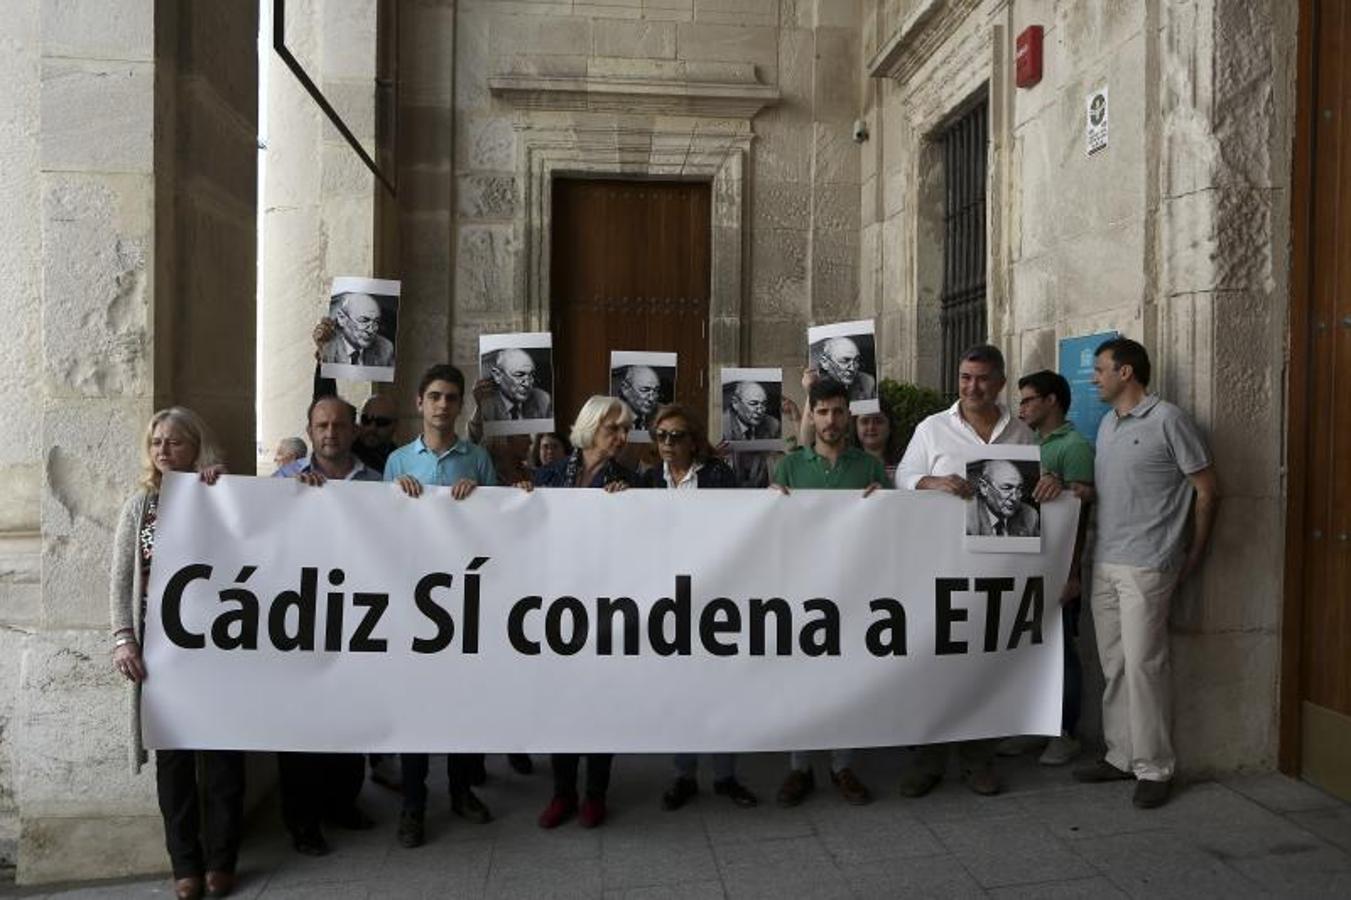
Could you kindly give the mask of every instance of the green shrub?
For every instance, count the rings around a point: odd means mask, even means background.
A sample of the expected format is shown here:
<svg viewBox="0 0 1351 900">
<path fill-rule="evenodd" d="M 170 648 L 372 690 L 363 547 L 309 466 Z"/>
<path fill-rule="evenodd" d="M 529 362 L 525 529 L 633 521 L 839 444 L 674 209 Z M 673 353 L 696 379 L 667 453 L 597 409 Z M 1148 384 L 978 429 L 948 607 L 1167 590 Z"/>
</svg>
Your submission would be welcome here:
<svg viewBox="0 0 1351 900">
<path fill-rule="evenodd" d="M 939 391 L 907 383 L 901 383 L 891 379 L 883 379 L 880 385 L 879 396 L 882 404 L 890 413 L 892 420 L 892 445 L 902 452 L 909 442 L 918 423 L 929 415 L 948 408 L 953 402 Z"/>
</svg>

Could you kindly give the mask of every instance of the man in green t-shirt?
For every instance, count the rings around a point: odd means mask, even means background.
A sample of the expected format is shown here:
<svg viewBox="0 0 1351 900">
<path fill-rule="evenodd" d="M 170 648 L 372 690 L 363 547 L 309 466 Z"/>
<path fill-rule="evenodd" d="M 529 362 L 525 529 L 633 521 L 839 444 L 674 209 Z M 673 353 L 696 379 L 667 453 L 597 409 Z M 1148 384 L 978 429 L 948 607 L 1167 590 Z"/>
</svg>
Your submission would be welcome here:
<svg viewBox="0 0 1351 900">
<path fill-rule="evenodd" d="M 815 430 L 814 443 L 786 455 L 775 469 L 771 489 L 787 494 L 794 489 L 844 489 L 861 491 L 863 497 L 888 484 L 884 467 L 878 459 L 847 443 L 849 420 L 849 391 L 836 381 L 822 380 L 812 384 L 809 391 L 809 411 Z M 816 786 L 809 752 L 792 752 L 790 759 L 790 770 L 777 795 L 778 804 L 789 807 L 798 806 Z M 856 806 L 870 802 L 871 794 L 851 770 L 852 749 L 831 750 L 831 780 L 844 800 Z"/>
<path fill-rule="evenodd" d="M 1064 377 L 1050 370 L 1042 370 L 1019 379 L 1019 418 L 1038 434 L 1043 472 L 1055 475 L 1080 498 L 1082 504 L 1070 572 L 1061 600 L 1064 629 L 1064 690 L 1062 704 L 1062 734 L 1047 744 L 1039 760 L 1043 765 L 1065 765 L 1080 752 L 1080 743 L 1074 736 L 1081 710 L 1082 666 L 1076 647 L 1081 599 L 1081 557 L 1087 520 L 1086 509 L 1093 495 L 1094 453 L 1092 446 L 1065 418 L 1071 403 L 1070 385 Z M 1021 750 L 1018 738 L 1000 745 L 1000 752 Z"/>
</svg>

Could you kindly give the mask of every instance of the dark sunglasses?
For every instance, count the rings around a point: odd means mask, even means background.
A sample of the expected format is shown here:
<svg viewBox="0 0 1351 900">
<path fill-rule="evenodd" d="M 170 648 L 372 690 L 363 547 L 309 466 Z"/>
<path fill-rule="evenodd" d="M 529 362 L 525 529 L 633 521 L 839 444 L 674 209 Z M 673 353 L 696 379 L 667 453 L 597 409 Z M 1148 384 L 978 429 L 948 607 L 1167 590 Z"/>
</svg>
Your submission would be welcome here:
<svg viewBox="0 0 1351 900">
<path fill-rule="evenodd" d="M 652 432 L 653 439 L 659 443 L 668 443 L 673 444 L 681 442 L 690 435 L 688 431 L 657 429 Z"/>
<path fill-rule="evenodd" d="M 396 419 L 389 417 L 381 416 L 361 415 L 361 424 L 366 426 L 387 427 L 395 424 Z"/>
</svg>

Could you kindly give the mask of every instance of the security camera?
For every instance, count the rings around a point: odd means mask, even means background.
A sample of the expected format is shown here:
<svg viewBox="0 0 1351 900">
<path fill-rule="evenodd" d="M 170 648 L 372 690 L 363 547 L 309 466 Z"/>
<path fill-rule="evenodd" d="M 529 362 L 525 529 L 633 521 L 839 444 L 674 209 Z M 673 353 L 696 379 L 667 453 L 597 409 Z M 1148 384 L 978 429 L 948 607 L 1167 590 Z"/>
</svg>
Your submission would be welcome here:
<svg viewBox="0 0 1351 900">
<path fill-rule="evenodd" d="M 862 119 L 856 119 L 853 124 L 852 129 L 852 138 L 854 142 L 860 144 L 868 140 L 869 134 L 866 122 Z"/>
</svg>

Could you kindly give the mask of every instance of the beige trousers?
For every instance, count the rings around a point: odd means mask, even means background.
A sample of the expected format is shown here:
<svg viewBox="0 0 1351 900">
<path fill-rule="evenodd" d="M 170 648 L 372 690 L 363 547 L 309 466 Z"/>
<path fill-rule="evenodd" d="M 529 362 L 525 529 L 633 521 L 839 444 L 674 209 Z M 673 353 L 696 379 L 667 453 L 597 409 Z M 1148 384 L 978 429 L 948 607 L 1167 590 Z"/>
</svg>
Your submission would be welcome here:
<svg viewBox="0 0 1351 900">
<path fill-rule="evenodd" d="M 1103 724 L 1108 763 L 1143 780 L 1168 781 L 1174 774 L 1175 756 L 1171 739 L 1171 673 L 1168 626 L 1169 606 L 1179 573 L 1117 564 L 1094 564 L 1091 597 L 1100 660 L 1105 679 L 1103 702 Z"/>
</svg>

